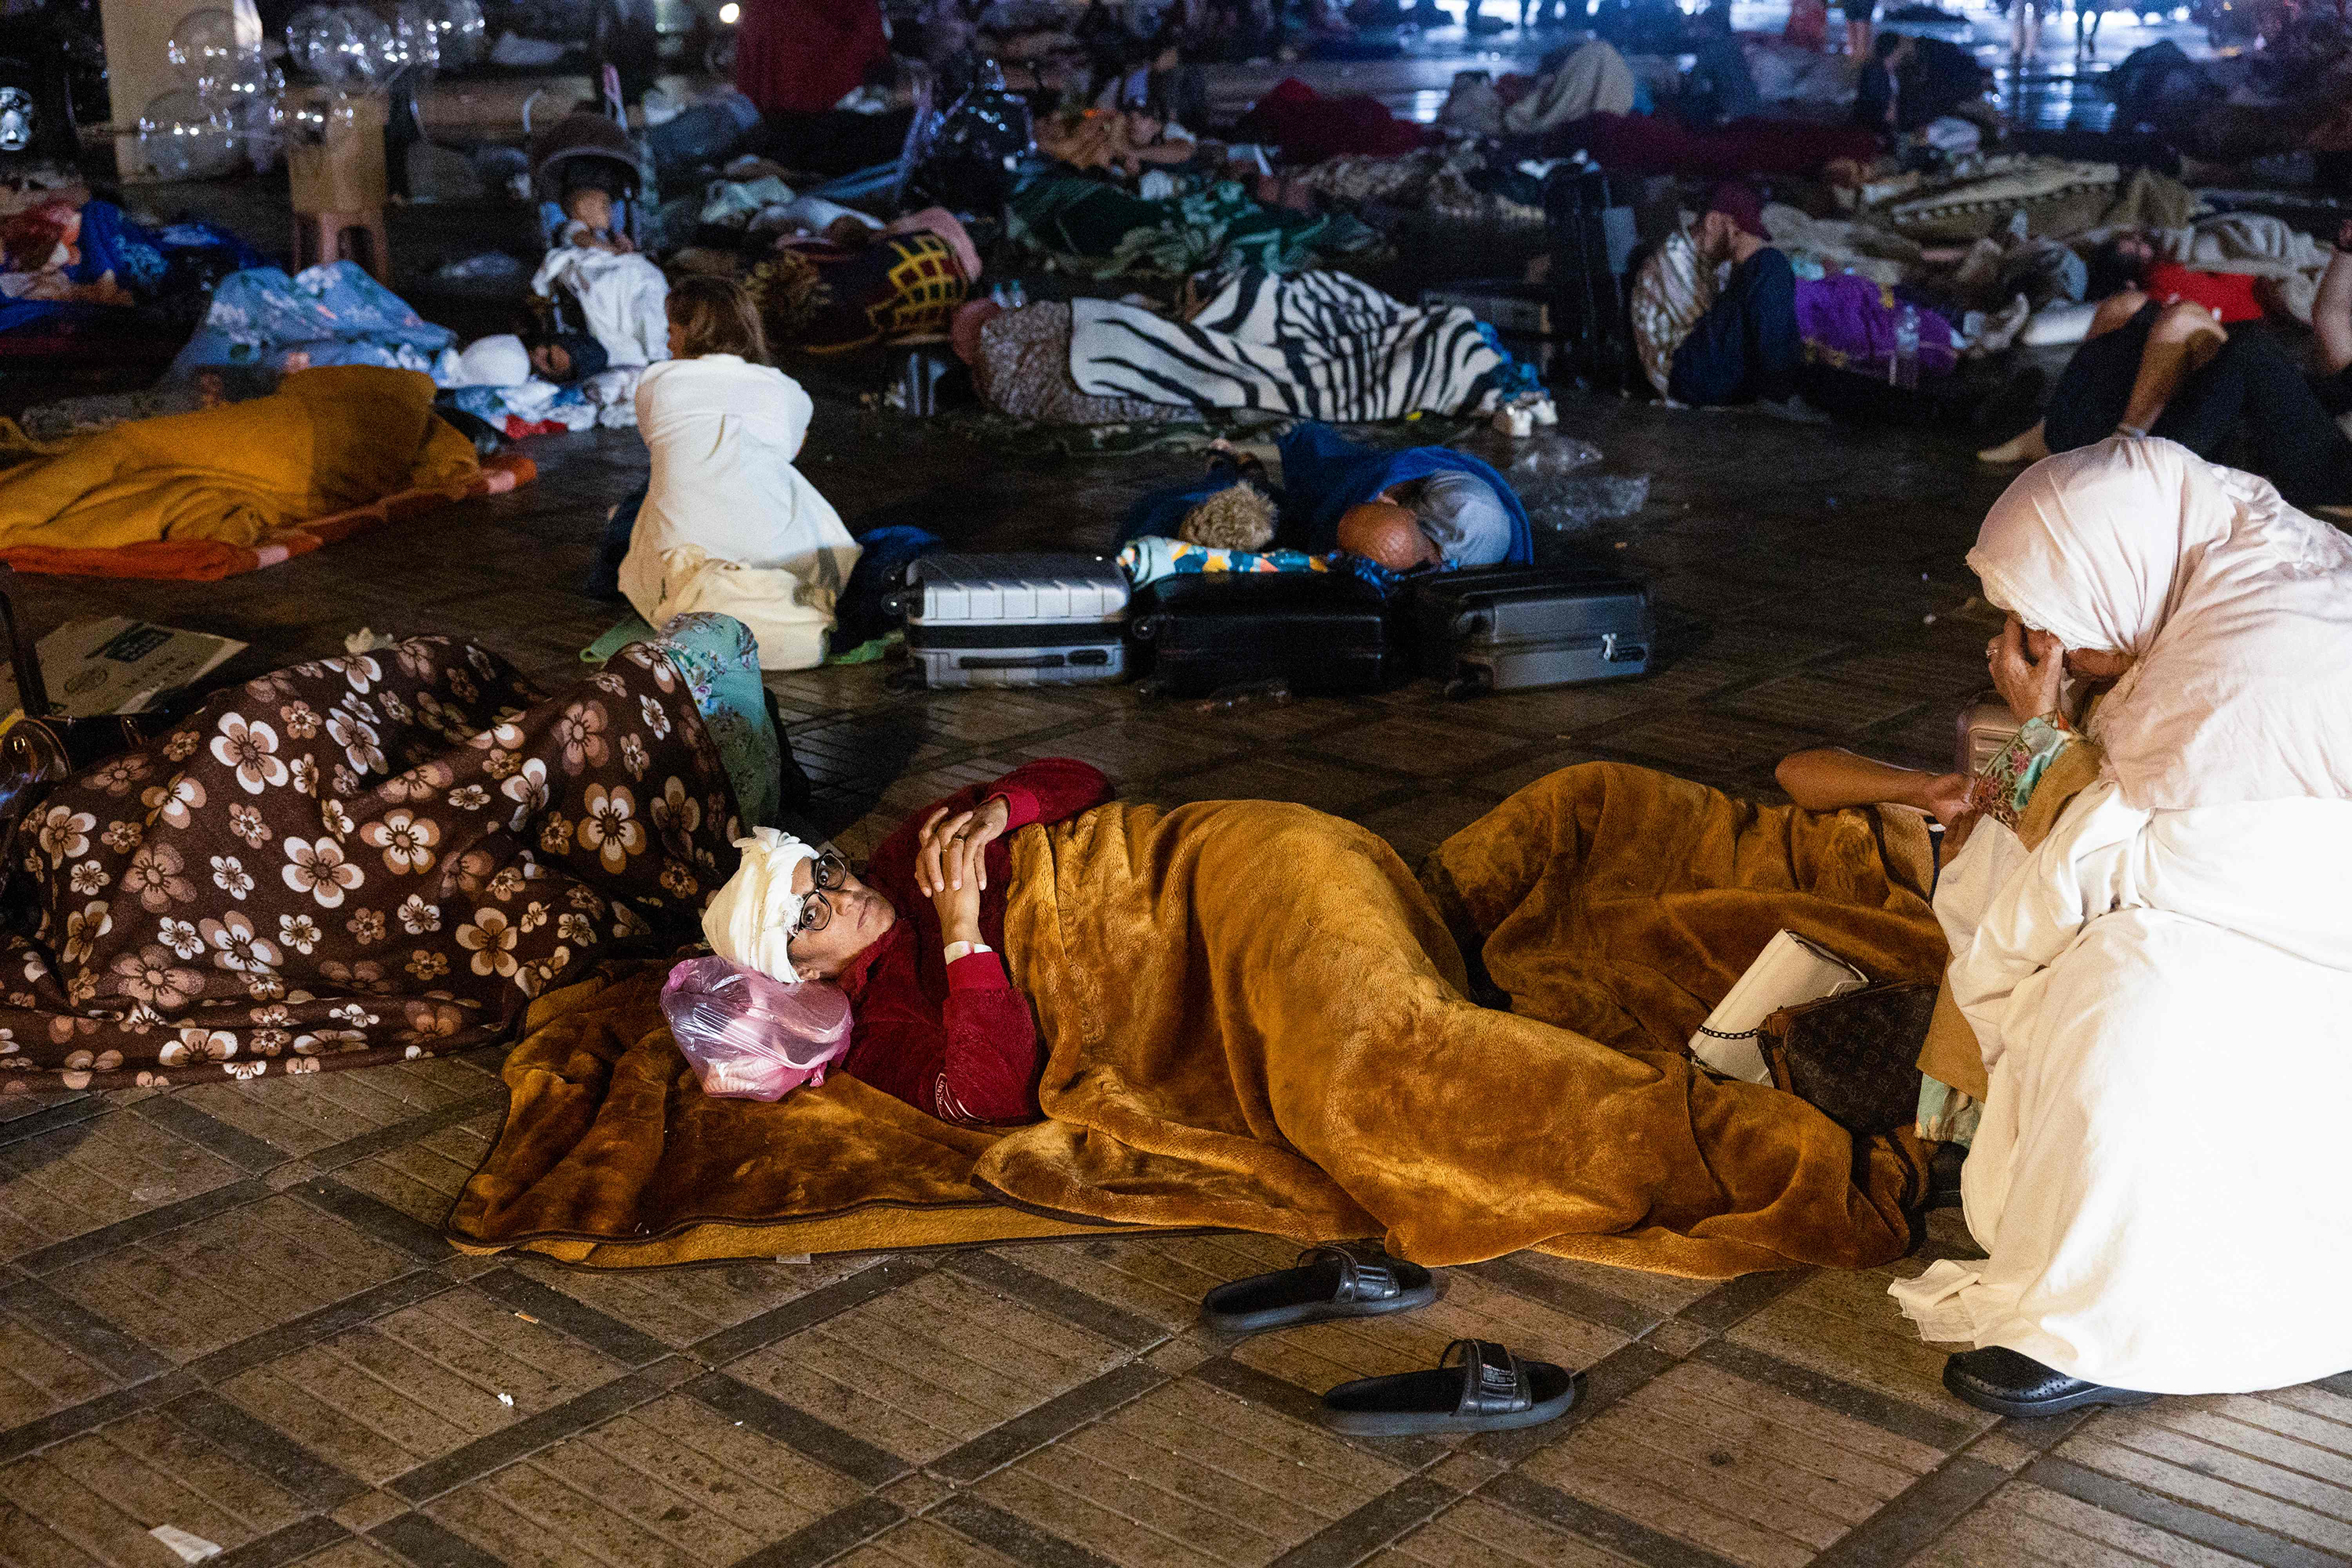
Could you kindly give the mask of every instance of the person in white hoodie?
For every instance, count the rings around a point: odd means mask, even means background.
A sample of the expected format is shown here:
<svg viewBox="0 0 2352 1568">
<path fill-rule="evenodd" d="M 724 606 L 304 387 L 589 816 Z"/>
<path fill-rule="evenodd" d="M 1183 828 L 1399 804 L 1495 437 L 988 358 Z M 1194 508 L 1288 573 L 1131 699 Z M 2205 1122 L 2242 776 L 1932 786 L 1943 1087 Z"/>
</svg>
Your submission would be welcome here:
<svg viewBox="0 0 2352 1568">
<path fill-rule="evenodd" d="M 639 428 L 651 458 L 649 485 L 619 571 L 619 588 L 633 606 L 657 628 L 688 611 L 719 611 L 745 621 L 757 636 L 763 669 L 804 668 L 822 663 L 835 605 L 860 552 L 835 510 L 793 464 L 812 420 L 813 402 L 798 384 L 767 363 L 764 336 L 755 308 L 740 286 L 727 279 L 695 277 L 682 279 L 667 297 L 671 358 L 648 367 L 635 394 Z"/>
</svg>

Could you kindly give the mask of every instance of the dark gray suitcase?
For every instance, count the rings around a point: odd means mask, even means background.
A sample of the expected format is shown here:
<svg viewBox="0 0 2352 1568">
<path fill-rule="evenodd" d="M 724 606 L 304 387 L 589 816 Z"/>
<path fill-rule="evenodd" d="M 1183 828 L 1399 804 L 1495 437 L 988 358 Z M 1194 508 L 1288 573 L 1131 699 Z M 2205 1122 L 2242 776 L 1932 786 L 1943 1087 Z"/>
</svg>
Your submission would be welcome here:
<svg viewBox="0 0 2352 1568">
<path fill-rule="evenodd" d="M 1647 673 L 1656 636 L 1647 589 L 1633 580 L 1595 569 L 1573 567 L 1496 567 L 1448 573 L 1423 580 L 1416 587 L 1414 615 L 1423 673 L 1446 683 L 1449 697 L 1624 679 Z"/>
</svg>

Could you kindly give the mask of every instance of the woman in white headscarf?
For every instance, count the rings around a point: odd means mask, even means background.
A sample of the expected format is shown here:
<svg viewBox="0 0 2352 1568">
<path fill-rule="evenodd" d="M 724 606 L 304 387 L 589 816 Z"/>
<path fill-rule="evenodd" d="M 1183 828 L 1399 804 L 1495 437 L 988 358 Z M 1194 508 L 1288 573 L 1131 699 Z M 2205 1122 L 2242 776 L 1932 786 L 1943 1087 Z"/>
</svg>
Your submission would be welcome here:
<svg viewBox="0 0 2352 1568">
<path fill-rule="evenodd" d="M 2024 1416 L 2171 1394 L 2240 1392 L 2292 1384 L 2352 1369 L 2352 1221 L 2346 1217 L 2340 1148 L 2352 1090 L 2352 542 L 2286 505 L 2264 480 L 2211 466 L 2169 441 L 2116 438 L 2044 460 L 2019 479 L 1990 512 L 1969 562 L 2011 623 L 1988 653 L 2011 707 L 2030 723 L 2003 781 L 2025 809 L 2019 835 L 1979 834 L 1953 866 L 1999 857 L 1979 910 L 1938 910 L 1953 940 L 1950 988 L 1984 1064 L 1982 1115 L 1962 1177 L 1967 1219 L 1988 1258 L 1938 1264 L 1892 1291 L 1928 1340 L 1979 1347 L 1950 1358 L 1946 1385 L 1979 1407 Z M 2057 711 L 2067 668 L 2117 679 L 2078 736 Z"/>
</svg>

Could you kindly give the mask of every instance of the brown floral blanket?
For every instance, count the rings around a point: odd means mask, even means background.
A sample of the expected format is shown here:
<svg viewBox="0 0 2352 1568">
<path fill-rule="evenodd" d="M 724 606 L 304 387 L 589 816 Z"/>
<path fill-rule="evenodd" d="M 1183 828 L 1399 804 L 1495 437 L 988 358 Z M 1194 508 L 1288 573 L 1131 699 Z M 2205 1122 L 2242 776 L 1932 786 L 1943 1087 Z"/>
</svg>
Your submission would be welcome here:
<svg viewBox="0 0 2352 1568">
<path fill-rule="evenodd" d="M 700 906 L 734 867 L 735 795 L 689 677 L 698 650 L 671 641 L 637 644 L 564 694 L 548 698 L 482 647 L 425 637 L 382 651 L 299 665 L 219 693 L 169 734 L 63 784 L 21 821 L 8 847 L 8 914 L 0 951 L 0 1092 L 138 1085 L 362 1066 L 470 1047 L 510 1033 L 533 997 L 614 956 L 667 952 L 692 936 Z"/>
</svg>

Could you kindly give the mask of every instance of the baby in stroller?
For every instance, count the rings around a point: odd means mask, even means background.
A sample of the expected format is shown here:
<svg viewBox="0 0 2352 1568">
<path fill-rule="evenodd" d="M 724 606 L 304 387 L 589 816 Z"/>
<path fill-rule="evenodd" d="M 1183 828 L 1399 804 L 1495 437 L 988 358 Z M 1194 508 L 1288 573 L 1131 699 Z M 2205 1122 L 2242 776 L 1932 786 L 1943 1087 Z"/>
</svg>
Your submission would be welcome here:
<svg viewBox="0 0 2352 1568">
<path fill-rule="evenodd" d="M 571 174 L 561 200 L 562 221 L 553 237 L 554 246 L 602 250 L 615 254 L 630 254 L 638 248 L 617 214 L 616 193 L 607 186 L 610 177 L 593 170 L 576 170 Z"/>
</svg>

